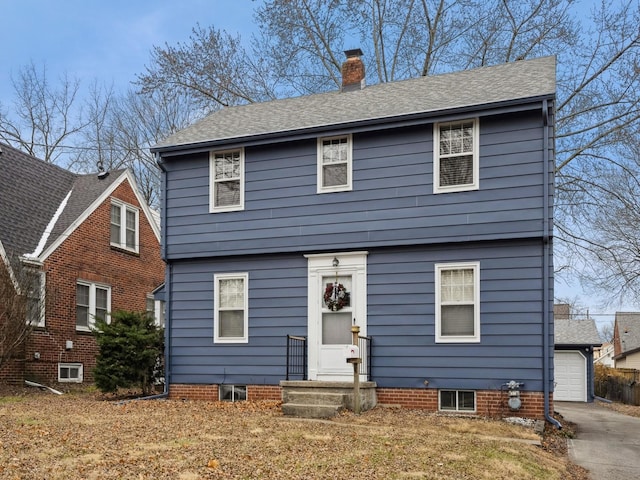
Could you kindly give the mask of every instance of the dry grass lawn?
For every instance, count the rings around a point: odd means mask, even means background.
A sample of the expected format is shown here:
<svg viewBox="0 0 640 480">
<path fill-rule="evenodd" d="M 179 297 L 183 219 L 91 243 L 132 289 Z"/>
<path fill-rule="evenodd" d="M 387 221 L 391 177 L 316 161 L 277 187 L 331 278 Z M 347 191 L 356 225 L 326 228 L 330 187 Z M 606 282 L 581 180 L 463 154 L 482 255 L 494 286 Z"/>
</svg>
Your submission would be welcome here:
<svg viewBox="0 0 640 480">
<path fill-rule="evenodd" d="M 529 441 L 540 439 L 531 429 L 502 422 L 471 418 L 450 418 L 418 411 L 378 408 L 358 416 L 348 413 L 330 421 L 301 420 L 283 417 L 277 403 L 248 403 L 190 402 L 161 400 L 121 402 L 104 400 L 95 395 L 79 394 L 55 395 L 39 392 L 0 396 L 0 479 L 178 479 L 500 479 L 585 479 L 584 470 L 570 463 L 559 449 L 546 449 Z"/>
</svg>

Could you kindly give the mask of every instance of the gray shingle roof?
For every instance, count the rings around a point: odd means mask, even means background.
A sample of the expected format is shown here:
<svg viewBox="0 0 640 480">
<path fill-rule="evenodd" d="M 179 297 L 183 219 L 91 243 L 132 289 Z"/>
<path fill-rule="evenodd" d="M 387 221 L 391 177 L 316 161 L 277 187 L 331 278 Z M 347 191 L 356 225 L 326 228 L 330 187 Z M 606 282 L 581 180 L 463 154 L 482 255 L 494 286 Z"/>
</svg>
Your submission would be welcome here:
<svg viewBox="0 0 640 480">
<path fill-rule="evenodd" d="M 548 97 L 555 95 L 555 57 L 540 58 L 446 74 L 422 77 L 413 79 L 368 86 L 361 90 L 345 92 L 333 92 L 225 108 L 213 113 L 191 126 L 170 136 L 153 147 L 151 151 L 162 151 L 171 147 L 194 144 L 207 144 L 233 139 L 251 138 L 282 133 L 311 130 L 331 125 L 349 125 L 380 120 L 400 119 L 446 110 Z"/>
<path fill-rule="evenodd" d="M 60 216 L 45 246 L 47 248 L 106 190 L 116 181 L 125 170 L 110 171 L 110 175 L 103 179 L 99 179 L 96 174 L 77 175 L 72 188 L 72 193 L 63 212 Z"/>
<path fill-rule="evenodd" d="M 555 345 L 601 345 L 602 341 L 598 333 L 597 328 L 593 319 L 589 319 L 575 320 L 563 318 L 558 318 L 554 320 L 554 341 Z"/>
<path fill-rule="evenodd" d="M 0 155 L 0 222 L 0 238 L 8 254 L 21 255 L 33 252 L 37 245 L 45 229 L 61 202 L 71 189 L 76 175 L 59 167 L 37 159 L 7 145 L 0 144 L 2 151 Z"/>
<path fill-rule="evenodd" d="M 620 340 L 620 345 L 622 353 L 640 348 L 640 312 L 616 312 L 615 317 L 615 325 L 617 329 Z"/>
<path fill-rule="evenodd" d="M 111 173 L 105 180 L 99 180 L 95 174 L 78 175 L 24 153 L 8 145 L 0 144 L 0 206 L 0 240 L 9 255 L 24 255 L 34 253 L 45 230 L 65 197 L 72 192 L 65 208 L 59 217 L 45 247 L 52 243 L 117 179 L 122 171 Z"/>
</svg>

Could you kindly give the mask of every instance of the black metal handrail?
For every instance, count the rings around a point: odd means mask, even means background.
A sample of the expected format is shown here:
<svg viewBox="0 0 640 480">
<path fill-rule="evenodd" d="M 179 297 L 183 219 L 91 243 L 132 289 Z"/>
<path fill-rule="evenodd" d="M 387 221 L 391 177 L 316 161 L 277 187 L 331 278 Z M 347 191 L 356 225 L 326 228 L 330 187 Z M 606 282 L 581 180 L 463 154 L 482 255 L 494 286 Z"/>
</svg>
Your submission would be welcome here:
<svg viewBox="0 0 640 480">
<path fill-rule="evenodd" d="M 368 381 L 371 379 L 371 363 L 372 355 L 371 357 L 372 345 L 372 337 L 368 336 L 358 336 L 358 346 L 360 351 L 361 361 L 359 371 L 360 375 L 364 375 Z"/>
<path fill-rule="evenodd" d="M 298 377 L 303 380 L 307 380 L 307 338 L 299 336 L 287 335 L 286 362 L 286 380 L 289 380 L 293 377 Z M 372 356 L 372 337 L 368 336 L 358 336 L 358 345 L 362 362 L 359 367 L 359 373 L 364 376 L 367 380 L 371 379 L 372 366 L 371 362 Z"/>
<path fill-rule="evenodd" d="M 301 377 L 302 381 L 307 379 L 307 350 L 306 345 L 307 341 L 306 337 L 287 335 L 286 368 L 286 380 L 290 380 L 290 377 L 295 376 Z"/>
</svg>

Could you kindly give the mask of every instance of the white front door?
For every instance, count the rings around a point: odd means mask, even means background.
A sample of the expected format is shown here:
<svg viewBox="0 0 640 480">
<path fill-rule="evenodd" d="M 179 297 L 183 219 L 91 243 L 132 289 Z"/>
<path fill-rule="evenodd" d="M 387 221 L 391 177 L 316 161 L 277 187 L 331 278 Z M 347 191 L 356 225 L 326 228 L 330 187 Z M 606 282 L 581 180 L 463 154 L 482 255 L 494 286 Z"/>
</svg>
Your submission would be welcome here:
<svg viewBox="0 0 640 480">
<path fill-rule="evenodd" d="M 352 325 L 360 326 L 359 336 L 366 336 L 366 252 L 348 252 L 306 256 L 308 260 L 308 331 L 309 367 L 308 378 L 312 380 L 349 381 L 353 380 L 353 365 L 347 362 L 344 354 L 346 346 L 352 344 Z"/>
</svg>

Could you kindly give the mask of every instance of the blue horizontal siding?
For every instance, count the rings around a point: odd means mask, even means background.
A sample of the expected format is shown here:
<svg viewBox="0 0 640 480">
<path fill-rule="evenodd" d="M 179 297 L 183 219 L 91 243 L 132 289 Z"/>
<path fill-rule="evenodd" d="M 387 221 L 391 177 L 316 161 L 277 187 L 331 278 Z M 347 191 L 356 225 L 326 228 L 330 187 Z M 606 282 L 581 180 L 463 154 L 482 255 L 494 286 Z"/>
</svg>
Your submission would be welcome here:
<svg viewBox="0 0 640 480">
<path fill-rule="evenodd" d="M 542 242 L 530 240 L 505 242 L 472 242 L 461 245 L 416 246 L 403 248 L 370 249 L 368 257 L 367 297 L 367 333 L 373 338 L 372 379 L 382 387 L 424 387 L 424 379 L 434 388 L 496 388 L 510 380 L 525 382 L 527 390 L 542 390 Z M 286 334 L 307 335 L 307 261 L 301 253 L 286 254 L 220 258 L 215 257 L 198 261 L 175 261 L 172 265 L 172 295 L 168 327 L 171 335 L 170 367 L 172 383 L 195 383 L 278 384 L 285 376 Z M 435 344 L 434 265 L 439 262 L 480 261 L 480 286 L 481 342 L 472 344 Z M 249 342 L 245 344 L 213 344 L 213 274 L 246 271 L 249 275 Z"/>
<path fill-rule="evenodd" d="M 211 214 L 209 210 L 209 165 L 207 153 L 166 158 L 166 193 L 167 209 L 165 221 L 167 258 L 172 259 L 201 258 L 220 256 L 322 250 L 330 243 L 335 249 L 362 249 L 394 245 L 427 244 L 541 236 L 543 231 L 543 130 L 540 112 L 482 118 L 480 122 L 480 190 L 433 195 L 433 124 L 389 130 L 383 133 L 353 133 L 353 191 L 317 194 L 316 141 L 312 139 L 245 148 L 245 207 L 243 211 Z"/>
</svg>

